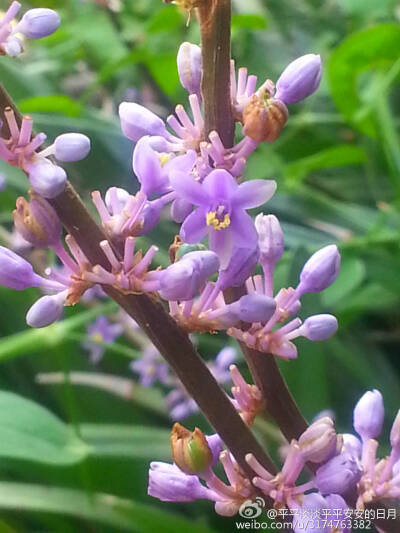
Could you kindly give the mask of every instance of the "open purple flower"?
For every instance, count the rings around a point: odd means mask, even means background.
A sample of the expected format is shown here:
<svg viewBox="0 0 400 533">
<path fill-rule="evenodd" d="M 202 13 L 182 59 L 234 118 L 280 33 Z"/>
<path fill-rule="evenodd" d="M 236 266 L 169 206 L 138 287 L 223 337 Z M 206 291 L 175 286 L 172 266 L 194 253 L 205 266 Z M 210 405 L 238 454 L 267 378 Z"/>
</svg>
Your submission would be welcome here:
<svg viewBox="0 0 400 533">
<path fill-rule="evenodd" d="M 228 171 L 221 169 L 216 169 L 211 172 L 202 183 L 189 179 L 186 173 L 176 172 L 171 178 L 171 183 L 178 196 L 199 207 L 186 218 L 181 228 L 180 235 L 185 242 L 194 243 L 200 241 L 208 234 L 210 248 L 219 255 L 222 270 L 228 265 L 234 245 L 239 246 L 256 247 L 258 238 L 252 218 L 246 213 L 247 209 L 256 207 L 267 201 L 274 194 L 277 184 L 271 180 L 252 180 L 239 185 Z"/>
</svg>

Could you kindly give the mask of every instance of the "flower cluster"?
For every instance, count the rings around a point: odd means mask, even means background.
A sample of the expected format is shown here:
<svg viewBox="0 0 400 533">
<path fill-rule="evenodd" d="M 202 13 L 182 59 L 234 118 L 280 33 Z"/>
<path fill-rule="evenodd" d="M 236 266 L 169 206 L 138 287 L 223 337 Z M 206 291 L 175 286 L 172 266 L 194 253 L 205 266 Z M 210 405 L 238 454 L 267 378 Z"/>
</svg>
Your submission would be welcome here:
<svg viewBox="0 0 400 533">
<path fill-rule="evenodd" d="M 149 475 L 149 494 L 164 501 L 193 501 L 200 498 L 214 501 L 217 514 L 232 516 L 238 512 L 241 506 L 256 498 L 256 490 L 272 500 L 276 509 L 302 510 L 311 509 L 325 511 L 342 509 L 344 519 L 346 510 L 352 507 L 354 500 L 358 509 L 363 509 L 366 505 L 390 498 L 400 498 L 400 410 L 391 429 L 390 440 L 392 448 L 389 456 L 383 459 L 376 458 L 378 443 L 375 439 L 381 433 L 384 412 L 381 394 L 376 390 L 365 393 L 354 409 L 354 428 L 362 440 L 351 434 L 336 434 L 332 418 L 326 416 L 317 419 L 299 438 L 289 444 L 281 471 L 273 474 L 263 467 L 251 453 L 246 456 L 246 461 L 254 472 L 254 476 L 250 481 L 244 474 L 228 450 L 220 451 L 219 460 L 224 470 L 228 484 L 217 478 L 214 472 L 215 456 L 199 446 L 198 454 L 206 461 L 200 468 L 189 470 L 193 447 L 187 445 L 195 436 L 186 430 L 180 432 L 179 455 L 176 451 L 176 439 L 171 441 L 175 464 L 151 463 Z M 295 531 L 306 531 L 310 533 L 315 529 L 309 529 L 297 519 Z M 309 465 L 309 481 L 298 482 L 300 476 Z M 178 484 L 181 489 L 174 493 L 172 488 Z M 351 528 L 346 526 L 342 531 L 351 532 Z"/>
</svg>

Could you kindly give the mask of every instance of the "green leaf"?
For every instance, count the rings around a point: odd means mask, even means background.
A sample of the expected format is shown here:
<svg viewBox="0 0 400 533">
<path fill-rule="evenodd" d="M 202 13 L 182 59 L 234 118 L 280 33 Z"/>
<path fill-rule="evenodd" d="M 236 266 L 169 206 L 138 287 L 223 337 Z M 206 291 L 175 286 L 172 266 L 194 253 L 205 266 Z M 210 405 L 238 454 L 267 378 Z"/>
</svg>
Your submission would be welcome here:
<svg viewBox="0 0 400 533">
<path fill-rule="evenodd" d="M 176 9 L 167 9 L 163 8 L 149 20 L 149 22 L 147 25 L 147 33 L 157 33 L 165 31 L 171 32 L 180 28 L 184 26 L 185 22 L 184 16 Z"/>
<path fill-rule="evenodd" d="M 37 96 L 20 100 L 18 103 L 19 110 L 23 113 L 34 113 L 38 112 L 51 113 L 58 113 L 67 116 L 76 117 L 80 115 L 82 111 L 82 106 L 71 98 L 65 95 L 49 95 L 47 96 Z"/>
<path fill-rule="evenodd" d="M 106 424 L 84 424 L 80 426 L 80 435 L 91 447 L 91 454 L 97 456 L 123 456 L 138 459 L 167 461 L 171 461 L 170 436 L 170 430 L 156 427 Z"/>
<path fill-rule="evenodd" d="M 44 408 L 31 401 L 12 393 L 0 391 L 0 457 L 4 458 L 31 461 L 41 463 L 61 466 L 77 463 L 86 457 L 88 452 L 88 446 L 75 436 L 69 427 Z"/>
<path fill-rule="evenodd" d="M 232 29 L 246 28 L 247 29 L 256 30 L 265 29 L 267 26 L 267 22 L 265 18 L 261 15 L 257 14 L 234 14 L 232 17 Z"/>
<path fill-rule="evenodd" d="M 384 24 L 355 33 L 342 43 L 331 55 L 328 66 L 328 73 L 332 96 L 337 107 L 346 119 L 361 131 L 370 136 L 375 137 L 376 133 L 374 120 L 370 115 L 360 115 L 359 111 L 362 106 L 362 103 L 357 84 L 359 75 L 363 72 L 378 68 L 387 70 L 398 60 L 400 45 L 400 26 L 396 24 Z"/>
<path fill-rule="evenodd" d="M 301 182 L 312 172 L 326 168 L 351 165 L 364 163 L 366 160 L 366 153 L 363 149 L 355 145 L 338 145 L 320 151 L 312 155 L 295 161 L 286 165 L 283 171 L 288 185 L 296 185 Z"/>
<path fill-rule="evenodd" d="M 30 484 L 3 482 L 0 485 L 0 508 L 4 510 L 11 510 L 19 513 L 26 512 L 50 513 L 74 517 L 110 526 L 119 530 L 128 531 L 132 533 L 153 533 L 157 531 L 164 533 L 176 533 L 189 531 L 193 533 L 214 533 L 207 527 L 170 513 L 162 511 L 156 507 L 102 493 L 88 494 L 82 491 Z"/>
</svg>

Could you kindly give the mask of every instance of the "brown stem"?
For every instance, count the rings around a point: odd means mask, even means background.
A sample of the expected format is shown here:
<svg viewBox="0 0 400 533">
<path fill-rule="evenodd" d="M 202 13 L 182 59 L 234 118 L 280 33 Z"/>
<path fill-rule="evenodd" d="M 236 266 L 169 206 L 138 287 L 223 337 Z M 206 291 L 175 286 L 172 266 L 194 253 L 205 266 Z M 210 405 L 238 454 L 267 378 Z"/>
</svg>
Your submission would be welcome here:
<svg viewBox="0 0 400 533">
<path fill-rule="evenodd" d="M 276 472 L 275 466 L 236 411 L 228 398 L 194 348 L 187 335 L 168 314 L 159 299 L 155 296 L 122 293 L 114 287 L 103 286 L 104 291 L 121 306 L 140 326 L 174 370 L 189 393 L 195 400 L 211 424 L 235 457 L 241 467 L 250 478 L 254 475 L 245 460 L 246 453 L 253 453 L 264 466 L 272 472 Z M 74 238 L 92 265 L 100 264 L 108 270 L 109 264 L 99 245 L 102 240 L 106 240 L 106 236 L 91 216 L 71 184 L 67 183 L 65 191 L 54 199 L 51 202 L 66 229 Z M 0 110 L 10 105 L 16 112 L 20 122 L 21 118 L 14 104 L 4 88 L 0 85 Z"/>
<path fill-rule="evenodd" d="M 293 439 L 298 439 L 303 432 L 307 429 L 308 425 L 301 413 L 281 373 L 275 357 L 271 354 L 265 354 L 249 348 L 243 344 L 241 346 L 251 373 L 257 385 L 262 392 L 265 399 L 266 408 L 279 427 L 285 437 L 289 442 Z"/>
<path fill-rule="evenodd" d="M 232 113 L 230 90 L 230 36 L 231 14 L 231 0 L 202 0 L 197 11 L 200 24 L 203 68 L 202 87 L 205 121 L 205 137 L 207 138 L 209 133 L 214 130 L 218 132 L 226 148 L 233 146 L 234 134 L 234 121 Z"/>
</svg>

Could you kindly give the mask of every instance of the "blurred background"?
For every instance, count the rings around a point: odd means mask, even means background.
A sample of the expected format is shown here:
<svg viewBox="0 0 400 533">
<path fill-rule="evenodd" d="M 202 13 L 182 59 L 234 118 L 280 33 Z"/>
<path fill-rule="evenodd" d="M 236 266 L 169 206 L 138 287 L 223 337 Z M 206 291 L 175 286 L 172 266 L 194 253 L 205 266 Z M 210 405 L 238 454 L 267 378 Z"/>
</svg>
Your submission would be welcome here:
<svg viewBox="0 0 400 533">
<path fill-rule="evenodd" d="M 400 146 L 398 113 L 400 105 L 400 6 L 396 0 L 233 0 L 232 52 L 238 66 L 247 66 L 250 72 L 275 81 L 288 62 L 309 52 L 322 54 L 324 73 L 320 90 L 307 101 L 290 107 L 291 118 L 277 142 L 260 146 L 250 160 L 245 174 L 250 178 L 275 178 L 279 191 L 268 204 L 268 212 L 278 215 L 285 233 L 286 252 L 278 268 L 276 287 L 294 284 L 305 259 L 319 247 L 335 242 L 342 253 L 342 270 L 336 283 L 321 295 L 307 295 L 300 315 L 327 311 L 339 317 L 340 333 L 325 343 L 298 342 L 300 359 L 280 365 L 303 412 L 310 419 L 327 408 L 333 411 L 339 431 L 350 432 L 353 405 L 365 390 L 377 387 L 384 395 L 388 426 L 399 406 L 400 392 L 400 246 Z M 161 384 L 135 388 L 134 398 L 124 398 L 125 387 L 139 380 L 129 363 L 141 356 L 140 339 L 120 336 L 114 344 L 99 343 L 104 356 L 95 364 L 89 343 L 100 339 L 89 328 L 98 315 L 116 313 L 109 301 L 86 302 L 66 311 L 63 322 L 40 331 L 27 331 L 24 314 L 39 295 L 34 289 L 20 292 L 0 288 L 0 388 L 28 399 L 27 403 L 7 393 L 0 397 L 0 531 L 36 532 L 185 531 L 234 531 L 233 521 L 216 516 L 211 503 L 163 504 L 147 496 L 147 469 L 151 460 L 170 460 L 169 439 L 171 420 L 164 398 L 169 389 Z M 49 139 L 66 131 L 81 131 L 92 139 L 92 152 L 86 160 L 68 167 L 69 178 L 87 201 L 91 190 L 120 186 L 134 193 L 138 188 L 131 169 L 132 143 L 121 135 L 116 109 L 122 100 L 135 101 L 166 117 L 178 102 L 185 103 L 186 92 L 180 87 L 176 69 L 176 53 L 182 40 L 199 44 L 198 24 L 176 8 L 156 0 L 36 0 L 22 7 L 52 7 L 60 12 L 63 26 L 51 37 L 26 44 L 26 51 L 19 59 L 0 58 L 0 79 L 22 112 L 33 115 L 36 131 L 45 131 Z M 5 182 L 0 197 L 0 244 L 17 246 L 11 223 L 16 196 L 27 194 L 27 181 L 19 171 L 0 164 Z M 147 238 L 161 247 L 157 260 L 163 265 L 177 226 L 167 219 Z M 196 340 L 201 354 L 209 361 L 226 345 L 236 347 L 231 338 L 205 335 Z M 276 457 L 280 442 L 279 433 L 268 419 L 261 419 L 255 430 Z M 183 424 L 211 431 L 202 417 L 194 412 Z M 35 264 L 44 267 L 53 258 L 35 251 Z M 42 429 L 40 438 L 31 434 L 38 424 Z M 0 0 L 3 11 L 9 4 Z M 238 366 L 245 367 L 238 354 Z"/>
</svg>

